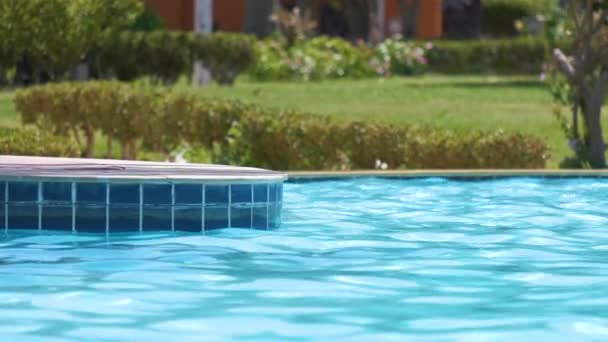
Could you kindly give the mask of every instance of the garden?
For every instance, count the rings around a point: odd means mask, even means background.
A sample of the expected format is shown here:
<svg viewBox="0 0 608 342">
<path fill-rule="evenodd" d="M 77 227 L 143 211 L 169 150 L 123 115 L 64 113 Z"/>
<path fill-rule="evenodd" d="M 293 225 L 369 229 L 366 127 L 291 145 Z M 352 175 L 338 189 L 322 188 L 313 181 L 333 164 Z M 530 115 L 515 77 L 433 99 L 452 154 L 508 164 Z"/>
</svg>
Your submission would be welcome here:
<svg viewBox="0 0 608 342">
<path fill-rule="evenodd" d="M 578 88 L 574 80 L 585 78 L 570 77 L 552 56 L 553 49 L 576 55 L 579 37 L 572 37 L 566 9 L 531 6 L 532 1 L 488 1 L 488 15 L 511 16 L 483 24 L 492 35 L 474 40 L 442 40 L 422 41 L 393 36 L 376 44 L 308 34 L 301 26 L 280 30 L 263 40 L 246 34 L 217 32 L 204 35 L 163 29 L 138 0 L 120 1 L 30 1 L 27 6 L 0 1 L 0 85 L 0 154 L 67 156 L 222 163 L 289 170 L 492 168 L 604 167 L 593 150 L 597 145 L 591 137 L 589 122 Z M 204 87 L 193 86 L 190 78 L 195 62 L 201 62 L 211 73 L 214 83 Z M 544 14 L 542 32 L 526 33 L 523 17 Z M 602 60 L 586 68 L 600 81 L 605 69 Z M 592 37 L 591 48 L 605 39 Z M 86 77 L 77 75 L 84 66 Z"/>
</svg>

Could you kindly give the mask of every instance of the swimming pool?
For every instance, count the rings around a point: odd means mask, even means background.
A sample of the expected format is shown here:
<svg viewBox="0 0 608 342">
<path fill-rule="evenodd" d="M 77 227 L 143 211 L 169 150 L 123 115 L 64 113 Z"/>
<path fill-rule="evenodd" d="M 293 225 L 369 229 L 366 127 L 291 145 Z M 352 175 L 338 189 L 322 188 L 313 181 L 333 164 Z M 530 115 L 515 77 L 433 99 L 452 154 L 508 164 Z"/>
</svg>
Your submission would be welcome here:
<svg viewBox="0 0 608 342">
<path fill-rule="evenodd" d="M 161 233 L 98 235 L 63 233 L 34 234 L 9 231 L 0 241 L 0 335 L 3 341 L 74 340 L 281 340 L 397 340 L 567 341 L 604 340 L 608 339 L 608 180 L 596 178 L 566 179 L 518 178 L 481 181 L 462 181 L 433 178 L 411 180 L 356 178 L 344 180 L 284 184 L 283 226 L 277 230 L 226 229 L 201 234 Z"/>
</svg>

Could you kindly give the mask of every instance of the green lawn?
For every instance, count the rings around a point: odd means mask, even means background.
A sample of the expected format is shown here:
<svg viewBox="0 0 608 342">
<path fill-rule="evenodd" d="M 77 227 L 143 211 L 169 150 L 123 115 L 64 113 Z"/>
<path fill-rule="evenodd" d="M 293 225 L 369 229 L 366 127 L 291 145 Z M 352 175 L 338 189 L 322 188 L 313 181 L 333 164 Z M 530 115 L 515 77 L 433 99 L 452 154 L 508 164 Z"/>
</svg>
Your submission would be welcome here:
<svg viewBox="0 0 608 342">
<path fill-rule="evenodd" d="M 313 113 L 330 114 L 341 120 L 360 119 L 397 123 L 423 123 L 461 131 L 469 129 L 520 131 L 531 133 L 546 139 L 552 148 L 552 158 L 548 166 L 556 167 L 561 159 L 569 153 L 566 142 L 551 112 L 551 97 L 545 85 L 534 77 L 523 76 L 505 77 L 483 76 L 432 76 L 426 77 L 358 80 L 344 80 L 313 83 L 252 83 L 240 80 L 234 87 L 212 86 L 195 90 L 205 94 L 229 98 L 236 98 L 275 107 L 298 109 Z M 15 113 L 10 92 L 0 93 L 0 125 L 7 126 L 19 125 L 19 116 Z"/>
<path fill-rule="evenodd" d="M 0 126 L 11 127 L 20 125 L 20 119 L 19 115 L 15 112 L 14 104 L 12 100 L 13 94 L 12 92 L 8 92 L 0 92 Z"/>
</svg>

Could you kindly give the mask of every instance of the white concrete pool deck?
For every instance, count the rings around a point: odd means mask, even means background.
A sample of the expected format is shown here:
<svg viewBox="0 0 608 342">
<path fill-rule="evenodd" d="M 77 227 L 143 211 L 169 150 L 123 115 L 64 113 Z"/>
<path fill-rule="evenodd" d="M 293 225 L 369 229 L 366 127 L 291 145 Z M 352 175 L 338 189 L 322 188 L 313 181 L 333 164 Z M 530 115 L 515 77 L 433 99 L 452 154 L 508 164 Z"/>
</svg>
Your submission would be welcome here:
<svg viewBox="0 0 608 342">
<path fill-rule="evenodd" d="M 57 158 L 49 157 L 11 156 L 0 155 L 0 178 L 9 179 L 20 179 L 35 178 L 39 179 L 90 180 L 132 181 L 137 179 L 151 181 L 181 181 L 246 183 L 259 182 L 279 182 L 287 179 L 287 175 L 284 173 L 255 168 L 205 164 L 192 164 L 132 161 L 103 159 Z"/>
</svg>

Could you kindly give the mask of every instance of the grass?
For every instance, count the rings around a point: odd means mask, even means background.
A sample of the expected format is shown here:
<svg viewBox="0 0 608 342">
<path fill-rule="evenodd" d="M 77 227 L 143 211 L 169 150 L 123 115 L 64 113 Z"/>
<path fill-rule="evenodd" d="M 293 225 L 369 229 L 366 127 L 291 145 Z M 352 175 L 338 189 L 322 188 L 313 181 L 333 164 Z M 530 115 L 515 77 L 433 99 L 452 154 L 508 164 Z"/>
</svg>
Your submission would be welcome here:
<svg viewBox="0 0 608 342">
<path fill-rule="evenodd" d="M 552 157 L 547 167 L 555 167 L 569 152 L 565 138 L 551 112 L 552 100 L 546 85 L 531 76 L 498 77 L 492 76 L 444 76 L 430 75 L 425 77 L 357 80 L 343 80 L 314 83 L 256 83 L 241 81 L 232 87 L 211 86 L 194 90 L 207 95 L 240 99 L 274 107 L 297 109 L 313 113 L 329 114 L 340 120 L 361 119 L 402 124 L 413 123 L 428 124 L 458 131 L 463 131 L 471 129 L 517 131 L 531 133 L 546 139 L 552 150 Z M 0 93 L 0 126 L 17 126 L 21 123 L 12 103 L 12 92 Z"/>
<path fill-rule="evenodd" d="M 8 92 L 0 92 L 0 126 L 9 127 L 13 127 L 18 126 L 21 124 L 19 116 L 15 109 L 14 104 L 12 100 L 13 96 L 13 92 Z"/>
</svg>

